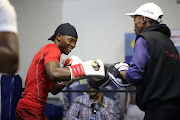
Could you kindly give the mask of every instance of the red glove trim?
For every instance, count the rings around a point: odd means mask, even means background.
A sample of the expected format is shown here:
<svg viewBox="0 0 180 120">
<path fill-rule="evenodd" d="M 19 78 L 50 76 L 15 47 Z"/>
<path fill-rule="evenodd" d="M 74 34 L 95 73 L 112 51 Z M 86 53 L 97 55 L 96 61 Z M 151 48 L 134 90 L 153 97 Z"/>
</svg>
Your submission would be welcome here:
<svg viewBox="0 0 180 120">
<path fill-rule="evenodd" d="M 72 76 L 73 77 L 85 76 L 85 72 L 82 64 L 80 63 L 78 64 L 72 65 L 70 66 L 71 70 Z"/>
<path fill-rule="evenodd" d="M 70 66 L 72 62 L 72 59 L 67 59 L 64 64 L 64 67 Z"/>
</svg>

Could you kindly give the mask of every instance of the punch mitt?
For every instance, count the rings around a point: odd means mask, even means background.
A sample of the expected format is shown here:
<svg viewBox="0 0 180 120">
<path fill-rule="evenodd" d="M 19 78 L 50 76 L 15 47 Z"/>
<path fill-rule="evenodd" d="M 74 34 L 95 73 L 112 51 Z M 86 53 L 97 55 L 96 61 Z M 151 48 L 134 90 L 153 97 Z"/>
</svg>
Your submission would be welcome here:
<svg viewBox="0 0 180 120">
<path fill-rule="evenodd" d="M 103 77 L 92 77 L 88 78 L 88 80 L 90 87 L 91 87 L 98 90 L 103 88 L 109 85 L 114 84 L 118 87 L 127 87 L 131 85 L 131 83 L 130 83 L 126 80 L 125 80 L 119 76 L 119 72 L 118 69 L 117 69 L 113 66 L 109 66 L 111 67 L 105 67 L 105 77 L 101 78 Z"/>
</svg>

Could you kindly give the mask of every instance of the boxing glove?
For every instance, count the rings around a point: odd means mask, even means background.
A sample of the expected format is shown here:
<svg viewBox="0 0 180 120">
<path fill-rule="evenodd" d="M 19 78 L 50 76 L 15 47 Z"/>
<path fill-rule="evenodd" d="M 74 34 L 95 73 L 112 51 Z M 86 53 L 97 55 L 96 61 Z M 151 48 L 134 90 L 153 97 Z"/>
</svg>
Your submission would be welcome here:
<svg viewBox="0 0 180 120">
<path fill-rule="evenodd" d="M 68 66 L 80 63 L 84 63 L 83 62 L 78 56 L 73 55 L 73 56 L 67 58 L 65 62 L 64 63 L 64 67 L 68 67 Z M 56 82 L 59 84 L 57 85 L 62 85 L 67 86 L 71 85 L 75 80 L 70 79 L 72 80 L 68 81 L 60 81 Z M 82 79 L 82 78 L 81 77 L 81 79 Z"/>
<path fill-rule="evenodd" d="M 65 62 L 64 63 L 64 67 L 66 67 L 77 64 L 82 63 L 84 62 L 77 56 L 73 55 L 73 56 L 67 58 Z"/>
<path fill-rule="evenodd" d="M 78 79 L 83 79 L 89 76 L 99 76 L 103 77 L 105 76 L 104 69 L 104 64 L 100 59 L 94 60 L 89 60 L 84 62 L 81 60 L 76 56 L 72 56 L 66 60 L 64 64 L 64 66 L 68 67 L 70 69 L 71 73 L 71 79 L 80 80 Z"/>
</svg>

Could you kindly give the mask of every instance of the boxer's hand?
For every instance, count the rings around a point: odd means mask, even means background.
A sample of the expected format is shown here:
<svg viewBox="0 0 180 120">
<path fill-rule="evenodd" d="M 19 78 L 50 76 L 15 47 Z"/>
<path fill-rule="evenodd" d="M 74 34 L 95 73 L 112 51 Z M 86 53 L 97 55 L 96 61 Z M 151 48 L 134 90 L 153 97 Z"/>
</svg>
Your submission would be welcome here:
<svg viewBox="0 0 180 120">
<path fill-rule="evenodd" d="M 72 80 L 76 80 L 83 79 L 89 76 L 96 76 L 103 77 L 105 76 L 104 69 L 104 64 L 100 59 L 94 60 L 90 60 L 83 62 L 82 59 L 81 61 L 79 57 L 75 56 L 72 56 L 66 60 L 64 64 L 64 67 L 68 67 L 70 69 L 71 73 L 71 78 Z"/>
<path fill-rule="evenodd" d="M 119 73 L 121 71 L 128 70 L 129 66 L 127 63 L 119 62 L 120 63 L 115 63 L 114 67 L 117 69 L 118 69 Z"/>
<path fill-rule="evenodd" d="M 100 77 L 104 77 L 105 75 L 104 69 L 104 65 L 102 61 L 99 59 L 95 60 L 89 60 L 82 63 L 77 64 L 69 66 L 69 68 L 71 72 L 71 79 L 83 79 L 85 77 L 96 76 Z"/>
<path fill-rule="evenodd" d="M 66 61 L 64 62 L 64 67 L 68 67 L 72 65 L 79 64 L 79 63 L 83 63 L 83 61 L 78 56 L 72 55 L 72 56 L 67 58 Z M 70 86 L 73 82 L 76 81 L 76 80 L 72 79 L 70 81 L 67 81 L 67 82 L 66 81 L 63 81 L 65 86 L 66 85 L 66 86 Z M 78 79 L 77 80 L 78 80 Z"/>
</svg>

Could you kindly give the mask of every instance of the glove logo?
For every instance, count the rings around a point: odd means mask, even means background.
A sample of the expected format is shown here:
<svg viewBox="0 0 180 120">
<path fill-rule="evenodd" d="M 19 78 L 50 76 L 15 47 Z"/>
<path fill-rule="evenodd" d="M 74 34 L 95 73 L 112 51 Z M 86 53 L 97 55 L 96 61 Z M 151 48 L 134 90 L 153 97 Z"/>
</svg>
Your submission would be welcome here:
<svg viewBox="0 0 180 120">
<path fill-rule="evenodd" d="M 101 68 L 100 67 L 99 63 L 95 60 L 91 63 L 93 69 L 96 71 L 97 71 Z"/>
</svg>

